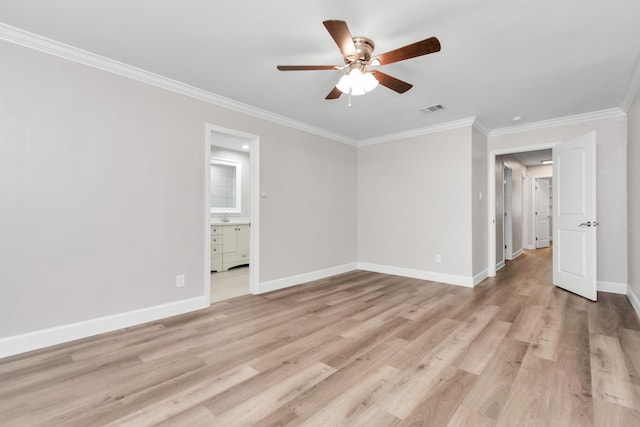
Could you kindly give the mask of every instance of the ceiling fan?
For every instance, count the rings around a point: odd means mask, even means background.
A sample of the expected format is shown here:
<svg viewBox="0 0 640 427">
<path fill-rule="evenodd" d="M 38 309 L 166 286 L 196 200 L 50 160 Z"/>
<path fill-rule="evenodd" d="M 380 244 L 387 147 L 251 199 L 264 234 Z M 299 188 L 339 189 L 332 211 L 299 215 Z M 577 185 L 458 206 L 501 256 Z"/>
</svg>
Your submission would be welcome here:
<svg viewBox="0 0 640 427">
<path fill-rule="evenodd" d="M 325 20 L 323 24 L 338 46 L 344 58 L 345 65 L 278 65 L 279 71 L 331 70 L 349 70 L 324 99 L 338 99 L 343 92 L 350 95 L 362 95 L 374 89 L 379 83 L 399 93 L 403 93 L 411 89 L 412 85 L 382 72 L 378 70 L 368 70 L 367 66 L 375 66 L 384 65 L 440 51 L 441 47 L 438 39 L 433 37 L 378 55 L 372 56 L 375 46 L 371 39 L 364 37 L 352 37 L 345 21 L 337 20 Z"/>
</svg>

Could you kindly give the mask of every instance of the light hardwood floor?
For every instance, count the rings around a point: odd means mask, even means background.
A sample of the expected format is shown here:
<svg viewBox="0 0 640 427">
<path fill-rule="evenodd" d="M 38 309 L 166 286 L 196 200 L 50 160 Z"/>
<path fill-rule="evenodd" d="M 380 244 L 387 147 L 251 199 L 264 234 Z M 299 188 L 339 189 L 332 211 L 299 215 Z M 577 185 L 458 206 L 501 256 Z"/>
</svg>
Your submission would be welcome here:
<svg viewBox="0 0 640 427">
<path fill-rule="evenodd" d="M 493 426 L 549 425 L 566 426 L 640 426 L 640 324 L 625 296 L 601 293 L 596 304 L 550 285 L 550 250 L 528 251 L 474 289 L 361 271 L 357 271 L 260 296 L 249 295 L 214 304 L 209 309 L 6 359 L 0 361 L 0 424 L 14 426 L 48 425 L 164 425 L 187 426 L 277 425 L 384 426 Z"/>
</svg>

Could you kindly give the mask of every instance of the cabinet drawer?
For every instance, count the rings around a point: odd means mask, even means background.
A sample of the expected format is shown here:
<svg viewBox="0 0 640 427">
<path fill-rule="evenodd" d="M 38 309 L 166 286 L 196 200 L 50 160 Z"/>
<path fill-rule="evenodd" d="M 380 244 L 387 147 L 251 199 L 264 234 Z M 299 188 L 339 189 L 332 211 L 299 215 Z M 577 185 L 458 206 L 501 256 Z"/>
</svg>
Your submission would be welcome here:
<svg viewBox="0 0 640 427">
<path fill-rule="evenodd" d="M 221 245 L 223 241 L 222 236 L 220 235 L 211 235 L 210 239 L 211 241 L 211 245 Z"/>
<path fill-rule="evenodd" d="M 245 252 L 246 253 L 240 253 L 224 254 L 224 258 L 223 260 L 225 264 L 232 264 L 240 265 L 237 263 L 249 263 L 249 254 Z"/>
<path fill-rule="evenodd" d="M 222 226 L 217 225 L 215 226 L 211 226 L 211 235 L 221 235 L 222 233 Z"/>
<path fill-rule="evenodd" d="M 234 254 L 227 254 L 223 255 L 223 270 L 225 271 L 233 267 L 249 264 L 249 253 L 236 253 Z"/>
<path fill-rule="evenodd" d="M 223 245 L 213 245 L 212 243 L 211 248 L 211 256 L 217 255 L 221 256 L 223 251 L 222 246 Z"/>
</svg>

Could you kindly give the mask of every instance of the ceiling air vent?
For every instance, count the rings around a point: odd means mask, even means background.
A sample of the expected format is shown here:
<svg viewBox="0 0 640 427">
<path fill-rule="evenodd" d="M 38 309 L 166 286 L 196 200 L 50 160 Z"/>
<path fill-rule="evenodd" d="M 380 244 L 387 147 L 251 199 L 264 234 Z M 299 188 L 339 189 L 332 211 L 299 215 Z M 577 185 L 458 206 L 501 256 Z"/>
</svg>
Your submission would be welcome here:
<svg viewBox="0 0 640 427">
<path fill-rule="evenodd" d="M 432 105 L 420 108 L 418 110 L 425 114 L 437 112 L 445 109 L 444 105 L 439 104 L 435 104 L 433 105 Z"/>
</svg>

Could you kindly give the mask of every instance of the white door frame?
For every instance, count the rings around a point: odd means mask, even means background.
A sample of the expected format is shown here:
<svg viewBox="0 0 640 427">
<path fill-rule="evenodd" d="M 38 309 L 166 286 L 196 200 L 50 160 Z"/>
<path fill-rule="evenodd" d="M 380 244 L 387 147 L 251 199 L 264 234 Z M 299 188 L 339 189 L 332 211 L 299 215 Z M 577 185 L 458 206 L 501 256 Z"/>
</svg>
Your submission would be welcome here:
<svg viewBox="0 0 640 427">
<path fill-rule="evenodd" d="M 206 236 L 204 244 L 205 260 L 204 259 L 205 273 L 204 294 L 209 304 L 211 303 L 210 266 L 210 239 L 209 239 L 211 223 L 210 200 L 210 168 L 211 146 L 215 144 L 213 137 L 214 133 L 226 134 L 238 138 L 246 140 L 249 146 L 251 188 L 250 243 L 249 285 L 251 294 L 258 294 L 259 290 L 259 224 L 260 191 L 259 168 L 259 154 L 260 140 L 259 136 L 241 131 L 210 124 L 205 124 L 205 147 L 203 159 L 204 167 L 205 195 L 204 193 L 205 207 L 204 236 Z"/>
<path fill-rule="evenodd" d="M 510 154 L 547 149 L 551 148 L 560 142 L 553 142 L 551 143 L 545 143 L 534 145 L 521 146 L 490 150 L 488 154 L 488 195 L 487 203 L 489 227 L 488 236 L 488 276 L 493 278 L 496 274 L 496 209 L 495 205 L 496 201 L 495 186 L 496 185 L 495 178 L 496 156 L 506 154 Z"/>
</svg>

